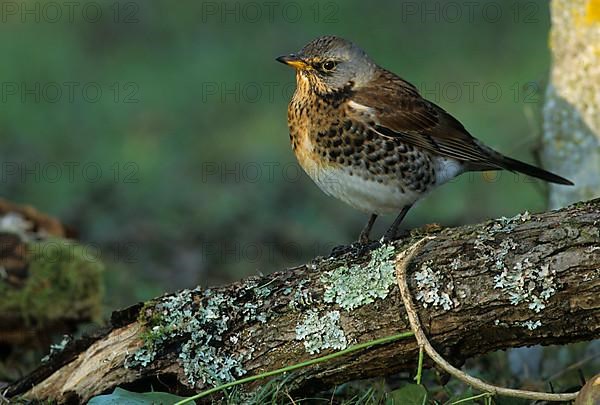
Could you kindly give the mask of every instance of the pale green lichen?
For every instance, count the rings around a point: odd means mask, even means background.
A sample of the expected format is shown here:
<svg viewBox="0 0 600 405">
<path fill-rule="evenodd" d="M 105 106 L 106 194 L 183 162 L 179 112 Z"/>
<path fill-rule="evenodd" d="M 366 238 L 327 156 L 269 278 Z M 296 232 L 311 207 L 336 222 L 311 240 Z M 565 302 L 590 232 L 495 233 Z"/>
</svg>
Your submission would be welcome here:
<svg viewBox="0 0 600 405">
<path fill-rule="evenodd" d="M 263 321 L 261 313 L 257 311 L 258 306 L 237 308 L 229 297 L 209 289 L 204 292 L 185 290 L 177 294 L 163 298 L 152 307 L 142 309 L 140 321 L 146 324 L 147 330 L 143 336 L 144 345 L 125 361 L 127 367 L 144 367 L 152 363 L 165 348 L 165 344 L 170 344 L 175 339 L 183 339 L 178 357 L 188 382 L 192 386 L 211 384 L 216 385 L 232 381 L 245 374 L 243 362 L 248 359 L 249 353 L 229 353 L 223 343 L 224 336 L 228 329 L 232 316 L 242 316 L 247 321 L 252 320 Z M 265 290 L 254 291 L 255 297 L 267 295 Z M 238 338 L 233 335 L 233 342 Z"/>
<path fill-rule="evenodd" d="M 300 305 L 305 307 L 311 305 L 313 302 L 313 298 L 310 290 L 305 287 L 309 280 L 303 280 L 298 283 L 297 287 L 293 296 L 293 300 L 296 304 L 296 306 Z"/>
<path fill-rule="evenodd" d="M 536 329 L 541 326 L 542 326 L 542 324 L 540 320 L 529 320 L 520 322 L 519 321 L 515 322 L 516 327 L 517 326 L 526 328 L 531 331 Z M 494 325 L 497 326 L 509 327 L 511 326 L 507 323 L 501 321 L 497 319 L 494 321 Z"/>
<path fill-rule="evenodd" d="M 528 329 L 529 330 L 534 330 L 541 326 L 542 326 L 542 324 L 540 320 L 532 321 L 534 320 L 530 320 L 519 323 L 521 324 L 519 325 L 522 326 Z"/>
<path fill-rule="evenodd" d="M 555 271 L 549 269 L 549 264 L 545 264 L 538 267 L 531 264 L 528 257 L 514 264 L 512 271 L 504 268 L 502 272 L 494 277 L 495 285 L 493 287 L 501 289 L 508 294 L 511 305 L 517 305 L 523 302 L 528 302 L 528 308 L 538 313 L 545 309 L 548 299 L 556 293 Z"/>
<path fill-rule="evenodd" d="M 290 288 L 283 292 L 287 295 L 291 295 L 288 307 L 296 310 L 310 306 L 314 301 L 310 290 L 304 286 L 310 281 L 305 279 L 298 282 L 296 287 L 293 289 Z"/>
<path fill-rule="evenodd" d="M 460 257 L 455 257 L 450 264 L 450 268 L 453 270 L 458 270 L 462 265 L 462 263 Z"/>
<path fill-rule="evenodd" d="M 502 219 L 492 225 L 488 231 L 483 231 L 478 234 L 474 245 L 479 257 L 489 269 L 495 272 L 494 279 L 494 289 L 499 289 L 505 294 L 512 305 L 518 305 L 525 302 L 533 312 L 538 313 L 545 309 L 549 300 L 556 292 L 556 284 L 555 273 L 548 264 L 540 265 L 532 264 L 529 257 L 518 260 L 511 265 L 507 263 L 506 257 L 519 246 L 510 237 L 503 239 L 497 247 L 491 242 L 495 242 L 494 234 L 503 233 L 512 231 L 516 222 L 529 220 L 531 216 L 527 213 L 508 219 Z M 528 321 L 517 324 L 532 330 L 538 327 L 538 322 Z"/>
<path fill-rule="evenodd" d="M 62 340 L 58 343 L 50 345 L 50 352 L 45 356 L 41 359 L 41 362 L 46 362 L 52 358 L 55 355 L 63 351 L 69 343 L 73 340 L 72 336 L 68 335 L 63 335 L 63 336 Z"/>
<path fill-rule="evenodd" d="M 324 301 L 328 303 L 336 303 L 344 309 L 350 310 L 375 301 L 373 300 L 386 298 L 391 288 L 395 283 L 395 248 L 391 245 L 383 245 L 377 249 L 372 251 L 370 261 L 365 264 L 355 264 L 348 267 L 344 265 L 323 274 L 320 281 L 325 285 Z"/>
<path fill-rule="evenodd" d="M 446 279 L 441 271 L 434 271 L 432 267 L 432 262 L 430 259 L 422 264 L 419 271 L 415 272 L 415 280 L 417 284 L 417 292 L 416 297 L 417 301 L 421 301 L 426 309 L 430 304 L 433 307 L 440 307 L 445 310 L 450 310 L 459 304 L 449 297 L 455 287 L 451 279 Z"/>
<path fill-rule="evenodd" d="M 311 354 L 318 353 L 323 350 L 330 349 L 342 350 L 346 348 L 348 343 L 343 330 L 340 325 L 340 311 L 332 311 L 322 314 L 314 310 L 309 310 L 302 321 L 296 327 L 296 340 L 301 340 L 307 352 Z"/>
<path fill-rule="evenodd" d="M 262 299 L 269 297 L 271 293 L 270 287 L 269 289 L 268 286 L 271 283 L 267 283 L 267 284 L 260 286 L 254 288 L 254 293 L 257 298 Z M 275 279 L 274 278 L 271 282 L 275 281 Z"/>
<path fill-rule="evenodd" d="M 260 303 L 248 302 L 243 305 L 243 310 L 244 322 L 250 321 L 252 320 L 256 320 L 262 323 L 266 323 L 268 314 L 264 311 L 260 311 L 259 308 L 263 305 Z"/>
<path fill-rule="evenodd" d="M 477 252 L 479 258 L 483 260 L 485 264 L 492 265 L 492 269 L 501 270 L 506 269 L 505 258 L 510 252 L 512 250 L 516 249 L 517 245 L 512 238 L 507 238 L 502 241 L 498 247 L 493 246 L 489 242 L 495 241 L 494 237 L 482 231 L 477 237 L 474 244 L 474 247 Z"/>
<path fill-rule="evenodd" d="M 524 211 L 526 212 L 516 214 L 515 216 L 509 218 L 505 217 L 501 217 L 495 220 L 490 229 L 490 232 L 494 233 L 501 232 L 507 233 L 512 231 L 519 223 L 525 222 L 531 220 L 531 215 L 528 211 Z"/>
<path fill-rule="evenodd" d="M 178 354 L 178 359 L 189 384 L 193 387 L 200 385 L 216 385 L 232 381 L 246 373 L 242 363 L 250 358 L 253 350 L 238 350 L 231 353 L 224 341 L 229 329 L 229 325 L 232 319 L 241 319 L 245 322 L 266 322 L 268 318 L 265 299 L 271 294 L 269 283 L 259 286 L 255 280 L 238 293 L 247 299 L 243 306 L 236 305 L 230 296 L 208 289 L 203 292 L 199 289 L 182 291 L 177 294 L 162 298 L 156 303 L 152 302 L 140 311 L 140 322 L 146 326 L 146 330 L 142 336 L 145 344 L 126 359 L 126 367 L 145 367 L 152 363 L 175 340 L 182 341 Z M 228 338 L 227 342 L 235 345 L 239 340 L 239 334 L 231 334 Z"/>
<path fill-rule="evenodd" d="M 265 305 L 265 299 L 270 296 L 271 290 L 268 286 L 277 279 L 273 278 L 269 283 L 260 286 L 256 286 L 254 282 L 245 287 L 247 291 L 251 291 L 254 295 L 255 299 L 254 301 L 244 303 L 242 311 L 244 322 L 252 321 L 256 320 L 262 323 L 266 323 L 269 315 L 267 311 L 261 310 Z"/>
</svg>

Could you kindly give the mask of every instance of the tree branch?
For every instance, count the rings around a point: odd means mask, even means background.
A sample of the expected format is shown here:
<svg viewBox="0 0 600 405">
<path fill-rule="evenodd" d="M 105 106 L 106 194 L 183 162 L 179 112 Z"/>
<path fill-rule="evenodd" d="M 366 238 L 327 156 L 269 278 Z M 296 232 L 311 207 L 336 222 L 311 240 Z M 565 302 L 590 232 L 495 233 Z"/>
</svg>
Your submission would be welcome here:
<svg viewBox="0 0 600 405">
<path fill-rule="evenodd" d="M 411 327 L 414 332 L 419 347 L 424 349 L 425 351 L 434 362 L 450 375 L 481 391 L 490 393 L 494 395 L 500 395 L 527 399 L 560 402 L 572 400 L 576 399 L 577 393 L 560 394 L 537 392 L 506 388 L 492 385 L 470 375 L 454 367 L 445 360 L 432 346 L 428 340 L 420 324 L 419 318 L 412 299 L 406 279 L 406 270 L 410 261 L 416 253 L 429 238 L 424 237 L 413 245 L 399 254 L 396 260 L 397 282 L 403 302 Z"/>
<path fill-rule="evenodd" d="M 164 296 L 113 314 L 112 326 L 93 337 L 75 342 L 33 373 L 10 387 L 6 393 L 9 397 L 22 394 L 27 398 L 84 401 L 117 385 L 167 381 L 167 387 L 156 388 L 182 394 L 205 389 L 218 384 L 301 362 L 322 354 L 411 329 L 395 280 L 395 257 L 422 237 L 426 231 L 416 229 L 411 235 L 390 245 L 373 244 L 367 249 L 353 249 L 337 257 L 319 258 L 306 265 L 261 277 L 255 277 L 220 288 L 186 290 Z M 408 270 L 408 283 L 420 307 L 419 315 L 431 342 L 448 361 L 460 365 L 467 358 L 500 349 L 536 344 L 557 344 L 597 338 L 600 328 L 600 199 L 536 215 L 525 214 L 475 225 L 431 231 L 436 237 L 412 260 Z M 414 340 L 403 340 L 357 352 L 300 370 L 293 377 L 293 387 L 306 394 L 350 380 L 385 375 L 415 368 L 419 349 Z"/>
</svg>

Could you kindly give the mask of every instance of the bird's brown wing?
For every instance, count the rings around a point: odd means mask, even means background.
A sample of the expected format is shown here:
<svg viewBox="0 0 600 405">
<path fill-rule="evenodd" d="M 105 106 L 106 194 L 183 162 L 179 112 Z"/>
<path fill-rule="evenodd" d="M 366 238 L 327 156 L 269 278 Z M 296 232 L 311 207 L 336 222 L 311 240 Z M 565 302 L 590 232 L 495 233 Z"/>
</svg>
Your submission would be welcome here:
<svg viewBox="0 0 600 405">
<path fill-rule="evenodd" d="M 500 163 L 501 155 L 486 147 L 467 132 L 463 125 L 440 107 L 422 98 L 414 86 L 396 76 L 390 72 L 384 71 L 371 85 L 359 88 L 352 96 L 352 102 L 364 107 L 357 110 L 362 114 L 369 113 L 372 120 L 371 129 L 381 136 L 400 139 L 408 143 L 446 157 L 453 158 L 470 164 L 479 169 L 493 169 L 502 167 Z"/>
</svg>

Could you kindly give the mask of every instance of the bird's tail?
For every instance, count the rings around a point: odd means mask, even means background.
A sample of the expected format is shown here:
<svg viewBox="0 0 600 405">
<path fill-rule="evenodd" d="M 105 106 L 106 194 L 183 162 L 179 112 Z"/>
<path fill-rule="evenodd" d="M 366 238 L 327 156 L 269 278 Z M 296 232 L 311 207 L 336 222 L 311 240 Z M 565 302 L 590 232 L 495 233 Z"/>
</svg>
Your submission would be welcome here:
<svg viewBox="0 0 600 405">
<path fill-rule="evenodd" d="M 552 183 L 567 185 L 574 185 L 574 183 L 567 179 L 555 174 L 524 162 L 504 156 L 503 156 L 498 160 L 498 164 L 504 169 L 521 173 Z"/>
</svg>

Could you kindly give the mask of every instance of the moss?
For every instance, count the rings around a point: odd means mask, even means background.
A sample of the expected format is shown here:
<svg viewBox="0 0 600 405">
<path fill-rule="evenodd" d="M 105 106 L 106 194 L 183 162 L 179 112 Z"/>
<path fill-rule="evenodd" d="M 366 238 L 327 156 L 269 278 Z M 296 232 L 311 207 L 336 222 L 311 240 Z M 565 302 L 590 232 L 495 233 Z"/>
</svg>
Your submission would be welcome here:
<svg viewBox="0 0 600 405">
<path fill-rule="evenodd" d="M 309 310 L 302 321 L 296 327 L 296 339 L 302 341 L 307 352 L 311 354 L 318 353 L 323 350 L 329 349 L 344 350 L 347 346 L 347 340 L 344 332 L 340 325 L 340 315 L 339 311 L 332 311 L 322 314 L 314 310 Z"/>
<path fill-rule="evenodd" d="M 102 276 L 103 266 L 97 257 L 90 257 L 88 249 L 72 241 L 56 238 L 49 238 L 42 241 L 31 241 L 27 243 L 28 275 L 25 285 L 21 288 L 13 288 L 0 281 L 0 313 L 18 313 L 24 318 L 25 322 L 34 322 L 38 326 L 50 323 L 57 320 L 72 319 L 80 319 L 83 313 L 96 320 L 101 314 L 101 302 L 103 294 Z"/>
<path fill-rule="evenodd" d="M 371 260 L 365 264 L 356 264 L 349 267 L 344 265 L 323 274 L 320 281 L 325 285 L 324 301 L 328 303 L 336 303 L 346 310 L 350 310 L 372 302 L 377 298 L 382 299 L 386 298 L 391 288 L 395 283 L 395 248 L 390 245 L 384 245 L 371 252 Z"/>
</svg>

